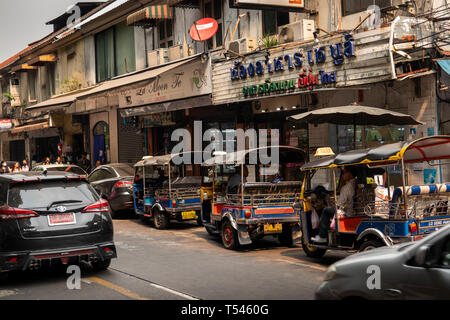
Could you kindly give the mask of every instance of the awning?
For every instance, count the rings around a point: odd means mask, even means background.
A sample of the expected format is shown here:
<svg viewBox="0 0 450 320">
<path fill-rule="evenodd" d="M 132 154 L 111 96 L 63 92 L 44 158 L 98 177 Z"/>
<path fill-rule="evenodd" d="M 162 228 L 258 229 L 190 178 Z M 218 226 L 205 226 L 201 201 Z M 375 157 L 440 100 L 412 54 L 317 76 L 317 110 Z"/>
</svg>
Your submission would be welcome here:
<svg viewBox="0 0 450 320">
<path fill-rule="evenodd" d="M 448 102 L 450 102 L 450 59 L 439 59 L 437 62 L 439 67 L 438 76 L 438 88 L 437 92 L 439 99 Z"/>
<path fill-rule="evenodd" d="M 56 55 L 52 54 L 47 54 L 49 55 L 42 55 L 34 58 L 28 61 L 28 65 L 33 66 L 42 66 L 49 63 L 53 63 L 56 62 Z"/>
<path fill-rule="evenodd" d="M 10 133 L 15 134 L 23 132 L 36 131 L 36 130 L 45 129 L 49 127 L 48 121 L 43 123 L 40 123 L 27 125 L 20 127 L 15 128 L 10 131 L 12 132 Z"/>
<path fill-rule="evenodd" d="M 137 83 L 152 79 L 163 73 L 171 70 L 192 61 L 197 58 L 193 58 L 184 60 L 178 62 L 154 69 L 125 76 L 108 81 L 106 81 L 101 84 L 93 89 L 86 92 L 80 95 L 79 94 L 79 98 L 84 98 L 91 95 L 101 93 L 110 90 Z"/>
<path fill-rule="evenodd" d="M 43 108 L 54 107 L 58 106 L 61 107 L 67 107 L 69 106 L 76 101 L 77 98 L 83 95 L 92 88 L 88 88 L 90 89 L 85 89 L 81 91 L 77 91 L 77 93 L 69 94 L 63 96 L 59 96 L 42 102 L 28 107 L 25 109 L 28 111 L 33 111 L 37 109 Z"/>
<path fill-rule="evenodd" d="M 174 9 L 165 4 L 162 5 L 157 5 L 149 6 L 136 12 L 132 14 L 127 17 L 127 24 L 130 25 L 141 25 L 141 26 L 150 24 L 153 20 L 158 19 L 174 19 Z"/>
<path fill-rule="evenodd" d="M 16 66 L 11 69 L 12 72 L 16 72 L 24 70 L 26 71 L 27 70 L 37 70 L 37 67 L 29 65 L 30 64 L 21 64 L 17 66 Z"/>
<path fill-rule="evenodd" d="M 194 97 L 189 99 L 185 99 L 163 103 L 157 104 L 148 105 L 140 107 L 136 107 L 127 109 L 121 109 L 120 113 L 122 117 L 127 117 L 153 114 L 193 108 L 208 106 L 212 104 L 212 100 L 210 95 L 204 95 L 206 96 Z"/>
</svg>

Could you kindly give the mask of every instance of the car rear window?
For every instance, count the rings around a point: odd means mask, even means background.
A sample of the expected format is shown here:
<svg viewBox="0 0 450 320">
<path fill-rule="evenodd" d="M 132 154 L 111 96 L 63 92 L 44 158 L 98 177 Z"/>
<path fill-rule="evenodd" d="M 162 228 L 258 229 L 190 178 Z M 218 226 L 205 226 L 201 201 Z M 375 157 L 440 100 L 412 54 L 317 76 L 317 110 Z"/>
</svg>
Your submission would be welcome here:
<svg viewBox="0 0 450 320">
<path fill-rule="evenodd" d="M 118 167 L 114 167 L 114 168 L 120 176 L 134 176 L 134 168 L 129 166 L 120 166 Z"/>
<path fill-rule="evenodd" d="M 51 167 L 46 170 L 50 171 L 67 172 L 73 173 L 79 175 L 83 175 L 87 174 L 81 169 L 82 168 L 69 166 L 67 167 Z"/>
<path fill-rule="evenodd" d="M 80 202 L 75 204 L 82 206 L 90 204 L 99 200 L 93 188 L 86 182 L 78 181 L 54 181 L 49 182 L 26 184 L 11 185 L 8 195 L 8 205 L 17 208 L 36 209 L 47 208 L 52 203 L 57 201 L 72 200 L 79 200 Z"/>
</svg>

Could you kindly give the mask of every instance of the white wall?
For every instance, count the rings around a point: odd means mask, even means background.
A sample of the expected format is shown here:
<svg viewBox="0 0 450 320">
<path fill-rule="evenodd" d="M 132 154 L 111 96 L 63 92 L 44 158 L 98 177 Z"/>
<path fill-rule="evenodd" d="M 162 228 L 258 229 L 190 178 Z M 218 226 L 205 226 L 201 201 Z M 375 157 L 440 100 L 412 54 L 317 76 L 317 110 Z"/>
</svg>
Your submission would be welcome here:
<svg viewBox="0 0 450 320">
<path fill-rule="evenodd" d="M 95 62 L 96 64 L 95 55 L 95 40 L 94 36 L 90 36 L 84 39 L 84 51 L 85 73 L 85 81 L 84 86 L 87 87 L 93 86 L 96 82 L 96 67 Z"/>
</svg>

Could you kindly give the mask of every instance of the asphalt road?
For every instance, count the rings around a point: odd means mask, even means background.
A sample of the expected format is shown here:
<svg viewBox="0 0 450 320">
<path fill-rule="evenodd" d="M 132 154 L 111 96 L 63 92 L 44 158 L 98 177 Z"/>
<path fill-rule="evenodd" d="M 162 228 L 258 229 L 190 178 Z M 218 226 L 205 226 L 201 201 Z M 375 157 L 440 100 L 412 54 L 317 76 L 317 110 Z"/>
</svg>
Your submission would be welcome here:
<svg viewBox="0 0 450 320">
<path fill-rule="evenodd" d="M 88 266 L 82 267 L 81 289 L 68 290 L 66 269 L 53 269 L 13 273 L 0 286 L 0 300 L 54 300 L 169 300 L 288 300 L 313 299 L 315 291 L 322 281 L 325 271 L 329 265 L 348 254 L 341 252 L 329 252 L 319 261 L 307 257 L 299 246 L 291 248 L 281 246 L 275 238 L 267 238 L 240 251 L 231 251 L 223 248 L 220 239 L 208 234 L 203 227 L 199 227 L 193 223 L 174 223 L 169 230 L 157 230 L 137 220 L 115 220 L 115 241 L 118 252 L 118 259 L 114 259 L 108 271 L 95 272 Z"/>
</svg>

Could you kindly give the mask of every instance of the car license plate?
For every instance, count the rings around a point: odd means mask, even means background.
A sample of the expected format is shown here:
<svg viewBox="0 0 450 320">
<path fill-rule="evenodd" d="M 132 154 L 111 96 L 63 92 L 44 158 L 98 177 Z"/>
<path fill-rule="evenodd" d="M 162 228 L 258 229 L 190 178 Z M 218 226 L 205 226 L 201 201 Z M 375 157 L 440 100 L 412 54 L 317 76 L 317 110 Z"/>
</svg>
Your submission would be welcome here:
<svg viewBox="0 0 450 320">
<path fill-rule="evenodd" d="M 265 224 L 264 227 L 264 233 L 267 234 L 271 234 L 282 233 L 282 224 L 276 223 L 278 224 Z"/>
<path fill-rule="evenodd" d="M 48 218 L 49 226 L 55 226 L 64 225 L 75 224 L 76 222 L 74 213 L 66 213 L 62 214 L 56 214 L 48 215 Z"/>
<path fill-rule="evenodd" d="M 192 220 L 196 218 L 196 211 L 189 211 L 187 212 L 182 212 L 182 219 L 185 220 Z"/>
</svg>

